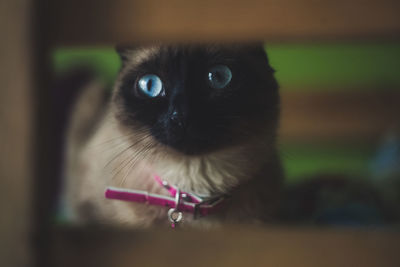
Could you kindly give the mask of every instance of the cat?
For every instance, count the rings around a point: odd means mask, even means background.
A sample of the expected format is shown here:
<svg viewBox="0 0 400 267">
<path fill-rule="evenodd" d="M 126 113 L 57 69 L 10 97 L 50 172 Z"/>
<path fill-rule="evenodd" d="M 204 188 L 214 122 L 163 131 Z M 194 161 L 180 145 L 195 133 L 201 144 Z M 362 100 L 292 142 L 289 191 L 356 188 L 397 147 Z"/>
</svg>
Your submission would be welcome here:
<svg viewBox="0 0 400 267">
<path fill-rule="evenodd" d="M 154 45 L 117 48 L 122 64 L 110 98 L 105 97 L 105 91 L 95 80 L 89 84 L 78 99 L 71 117 L 67 138 L 65 173 L 67 178 L 65 194 L 72 220 L 79 223 L 100 223 L 146 227 L 158 225 L 169 225 L 167 218 L 168 208 L 104 198 L 104 191 L 108 186 L 145 191 L 155 194 L 166 194 L 165 189 L 153 179 L 155 174 L 182 191 L 204 196 L 227 196 L 221 209 L 213 214 L 198 218 L 184 213 L 183 225 L 205 227 L 238 222 L 249 223 L 272 222 L 278 207 L 283 178 L 283 173 L 276 146 L 277 130 L 279 123 L 280 104 L 278 85 L 262 44 L 180 44 L 176 45 Z"/>
</svg>

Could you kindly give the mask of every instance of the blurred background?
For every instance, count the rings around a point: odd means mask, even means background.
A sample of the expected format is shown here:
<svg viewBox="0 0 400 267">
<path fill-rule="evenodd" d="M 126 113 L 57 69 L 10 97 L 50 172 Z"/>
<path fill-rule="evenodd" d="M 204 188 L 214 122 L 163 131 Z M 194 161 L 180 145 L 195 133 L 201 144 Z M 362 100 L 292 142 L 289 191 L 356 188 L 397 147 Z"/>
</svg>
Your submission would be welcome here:
<svg viewBox="0 0 400 267">
<path fill-rule="evenodd" d="M 327 2 L 310 0 L 252 1 L 205 0 L 200 3 L 178 0 L 93 1 L 3 0 L 0 6 L 0 28 L 2 32 L 0 74 L 3 95 L 0 99 L 0 207 L 2 213 L 0 223 L 0 266 L 68 266 L 72 265 L 130 266 L 134 261 L 170 265 L 176 263 L 176 258 L 167 256 L 173 251 L 187 249 L 183 261 L 191 261 L 196 254 L 185 246 L 189 241 L 204 254 L 201 266 L 241 266 L 245 257 L 247 264 L 269 263 L 273 266 L 399 266 L 400 261 L 397 250 L 400 197 L 400 27 L 400 5 L 396 0 L 366 1 L 359 0 Z M 89 69 L 110 88 L 121 63 L 113 48 L 116 43 L 146 43 L 154 41 L 176 42 L 221 41 L 263 41 L 281 88 L 282 110 L 279 145 L 287 177 L 287 201 L 284 208 L 285 225 L 293 223 L 298 226 L 289 229 L 248 227 L 230 228 L 209 235 L 202 233 L 133 233 L 66 228 L 56 209 L 61 175 L 62 120 L 67 112 L 56 105 L 57 88 L 70 86 L 61 82 L 76 69 Z M 321 229 L 321 225 L 358 227 Z M 163 257 L 149 257 L 156 249 Z M 170 239 L 179 240 L 173 246 Z"/>
</svg>

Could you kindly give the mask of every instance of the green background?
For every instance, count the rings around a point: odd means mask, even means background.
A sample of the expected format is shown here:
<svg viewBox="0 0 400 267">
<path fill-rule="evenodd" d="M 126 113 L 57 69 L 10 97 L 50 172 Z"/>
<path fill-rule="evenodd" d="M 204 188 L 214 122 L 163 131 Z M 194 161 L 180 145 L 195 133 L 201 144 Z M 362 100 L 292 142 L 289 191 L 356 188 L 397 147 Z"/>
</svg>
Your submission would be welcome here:
<svg viewBox="0 0 400 267">
<path fill-rule="evenodd" d="M 355 90 L 359 89 L 392 88 L 399 88 L 400 82 L 400 45 L 395 43 L 387 43 L 385 44 L 296 44 L 267 45 L 266 48 L 271 64 L 276 71 L 276 76 L 283 90 L 337 90 L 351 88 Z M 112 47 L 91 47 L 89 48 L 59 48 L 54 51 L 52 59 L 55 73 L 61 73 L 77 65 L 84 65 L 89 66 L 100 74 L 107 82 L 111 84 L 119 68 L 119 58 Z"/>
</svg>

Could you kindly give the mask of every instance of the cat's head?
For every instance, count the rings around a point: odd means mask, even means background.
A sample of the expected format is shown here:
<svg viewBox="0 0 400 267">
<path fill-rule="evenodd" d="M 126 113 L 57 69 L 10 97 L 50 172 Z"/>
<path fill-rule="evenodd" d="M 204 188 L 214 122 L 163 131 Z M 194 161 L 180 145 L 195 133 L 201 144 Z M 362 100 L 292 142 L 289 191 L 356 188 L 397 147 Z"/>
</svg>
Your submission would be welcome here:
<svg viewBox="0 0 400 267">
<path fill-rule="evenodd" d="M 114 91 L 113 103 L 118 107 L 117 119 L 128 129 L 146 131 L 158 142 L 185 154 L 197 155 L 240 144 L 263 134 L 275 136 L 279 111 L 278 87 L 262 44 L 246 45 L 217 45 L 174 45 L 128 48 L 118 48 L 122 61 L 122 67 Z"/>
</svg>

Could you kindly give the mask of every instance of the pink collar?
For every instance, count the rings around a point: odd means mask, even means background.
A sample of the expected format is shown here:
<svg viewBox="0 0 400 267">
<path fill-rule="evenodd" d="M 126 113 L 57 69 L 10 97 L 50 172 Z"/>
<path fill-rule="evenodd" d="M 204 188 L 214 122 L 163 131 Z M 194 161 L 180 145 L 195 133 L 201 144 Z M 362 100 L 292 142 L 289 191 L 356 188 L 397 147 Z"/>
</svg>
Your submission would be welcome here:
<svg viewBox="0 0 400 267">
<path fill-rule="evenodd" d="M 145 191 L 127 189 L 111 187 L 108 187 L 105 192 L 105 197 L 108 199 L 114 199 L 148 204 L 153 205 L 162 206 L 170 208 L 168 212 L 168 218 L 172 224 L 170 225 L 174 228 L 181 220 L 183 216 L 182 212 L 192 213 L 195 219 L 199 216 L 205 216 L 213 213 L 220 209 L 226 198 L 226 196 L 221 196 L 204 198 L 191 193 L 180 191 L 179 188 L 169 184 L 156 175 L 154 177 L 156 181 L 166 189 L 167 189 L 171 197 L 162 195 L 149 193 Z"/>
</svg>

